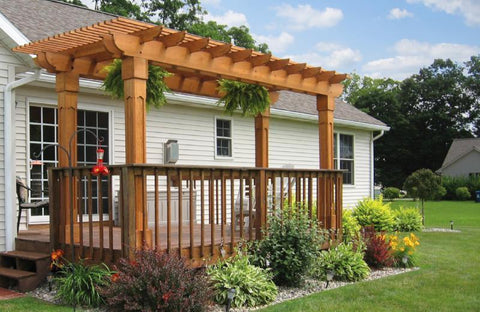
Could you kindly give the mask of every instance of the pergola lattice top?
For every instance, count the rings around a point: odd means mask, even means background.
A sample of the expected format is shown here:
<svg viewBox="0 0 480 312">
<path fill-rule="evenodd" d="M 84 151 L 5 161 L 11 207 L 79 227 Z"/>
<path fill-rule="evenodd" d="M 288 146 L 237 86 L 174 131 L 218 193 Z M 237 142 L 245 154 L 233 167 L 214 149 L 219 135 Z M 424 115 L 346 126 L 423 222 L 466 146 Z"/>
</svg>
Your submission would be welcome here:
<svg viewBox="0 0 480 312">
<path fill-rule="evenodd" d="M 175 91 L 218 97 L 217 79 L 222 78 L 260 84 L 272 90 L 288 90 L 315 95 L 319 94 L 338 96 L 342 90 L 341 82 L 347 75 L 329 71 L 284 59 L 221 42 L 151 24 L 119 17 L 118 18 L 70 31 L 15 48 L 13 51 L 37 55 L 36 61 L 38 65 L 53 73 L 73 71 L 84 77 L 103 80 L 106 76 L 103 67 L 111 63 L 113 59 L 128 56 L 146 58 L 150 63 L 161 66 L 175 74 L 167 79 L 168 86 Z"/>
</svg>

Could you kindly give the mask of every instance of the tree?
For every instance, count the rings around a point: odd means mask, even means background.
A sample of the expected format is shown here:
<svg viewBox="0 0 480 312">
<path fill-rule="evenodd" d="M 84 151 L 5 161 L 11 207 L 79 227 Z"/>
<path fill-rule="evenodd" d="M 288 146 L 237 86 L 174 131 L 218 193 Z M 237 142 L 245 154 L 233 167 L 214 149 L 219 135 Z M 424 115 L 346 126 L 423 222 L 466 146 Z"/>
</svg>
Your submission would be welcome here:
<svg viewBox="0 0 480 312">
<path fill-rule="evenodd" d="M 60 0 L 67 3 L 73 4 L 78 6 L 87 7 L 86 5 L 81 2 L 81 0 Z"/>
<path fill-rule="evenodd" d="M 407 190 L 407 194 L 412 197 L 421 199 L 422 207 L 422 224 L 425 225 L 424 206 L 424 201 L 438 198 L 445 195 L 446 191 L 441 184 L 441 178 L 428 169 L 419 169 L 413 173 L 406 179 L 403 187 Z"/>
<path fill-rule="evenodd" d="M 142 11 L 141 7 L 130 0 L 95 0 L 95 9 L 104 12 L 122 16 L 143 21 L 150 21 L 147 13 Z"/>
<path fill-rule="evenodd" d="M 244 26 L 227 28 L 229 27 L 226 25 L 222 25 L 218 24 L 214 21 L 210 21 L 206 23 L 204 22 L 199 22 L 188 26 L 186 30 L 190 33 L 195 34 L 206 37 L 212 38 L 212 39 L 229 43 L 232 42 L 237 46 L 240 46 L 249 49 L 251 49 L 265 53 L 269 53 L 268 46 L 266 43 L 257 44 L 251 35 L 249 31 L 248 27 Z"/>
<path fill-rule="evenodd" d="M 149 17 L 151 17 L 153 22 L 160 24 L 173 29 L 182 30 L 186 30 L 190 24 L 200 23 L 200 16 L 208 13 L 202 8 L 199 0 L 151 0 L 149 1 L 143 1 L 143 6 L 146 10 Z"/>
<path fill-rule="evenodd" d="M 400 82 L 389 79 L 374 79 L 353 74 L 352 79 L 346 82 L 343 98 L 358 108 L 383 121 L 392 128 L 381 140 L 375 142 L 375 156 L 376 180 L 380 182 L 385 186 L 393 186 L 400 187 L 409 174 L 421 168 L 428 168 L 436 171 L 441 165 L 450 145 L 454 138 L 470 137 L 480 133 L 480 106 L 479 102 L 480 88 L 480 58 L 472 57 L 471 61 L 464 66 L 455 63 L 450 60 L 436 60 L 429 67 L 423 68 L 418 73 Z"/>
</svg>

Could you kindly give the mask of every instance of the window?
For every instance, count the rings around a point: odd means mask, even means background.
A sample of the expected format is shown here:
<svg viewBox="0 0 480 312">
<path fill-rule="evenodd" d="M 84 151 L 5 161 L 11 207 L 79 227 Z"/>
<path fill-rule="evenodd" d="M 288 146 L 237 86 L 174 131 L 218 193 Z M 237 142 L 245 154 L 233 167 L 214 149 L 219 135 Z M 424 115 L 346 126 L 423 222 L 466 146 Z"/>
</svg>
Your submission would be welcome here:
<svg viewBox="0 0 480 312">
<path fill-rule="evenodd" d="M 354 184 L 354 139 L 353 135 L 349 135 L 334 133 L 334 166 L 336 169 L 347 170 L 343 174 L 343 184 Z"/>
<path fill-rule="evenodd" d="M 33 200 L 39 200 L 48 197 L 48 167 L 55 166 L 58 160 L 57 149 L 52 147 L 45 149 L 50 144 L 54 144 L 58 142 L 58 124 L 57 109 L 52 107 L 30 106 L 29 139 L 30 137 L 30 159 L 37 159 L 41 160 L 41 165 L 33 165 L 30 171 L 30 185 L 32 189 L 31 196 Z M 77 117 L 78 122 L 77 129 L 82 129 L 91 131 L 103 140 L 99 146 L 105 150 L 104 159 L 105 163 L 108 163 L 109 148 L 109 120 L 108 113 L 82 110 L 78 110 Z M 96 163 L 96 153 L 97 143 L 93 135 L 80 131 L 77 135 L 77 151 L 78 165 L 92 165 Z M 103 204 L 104 209 L 107 210 L 107 187 L 106 178 L 102 178 Z M 96 213 L 97 190 L 96 179 L 92 180 L 93 204 L 93 213 Z M 31 209 L 31 216 L 46 216 L 49 214 L 48 209 Z M 86 183 L 82 190 L 86 190 Z M 40 154 L 43 148 L 45 150 Z M 82 208 L 85 210 L 86 205 Z"/>
<path fill-rule="evenodd" d="M 223 157 L 232 157 L 232 121 L 227 119 L 216 119 L 216 156 Z"/>
</svg>

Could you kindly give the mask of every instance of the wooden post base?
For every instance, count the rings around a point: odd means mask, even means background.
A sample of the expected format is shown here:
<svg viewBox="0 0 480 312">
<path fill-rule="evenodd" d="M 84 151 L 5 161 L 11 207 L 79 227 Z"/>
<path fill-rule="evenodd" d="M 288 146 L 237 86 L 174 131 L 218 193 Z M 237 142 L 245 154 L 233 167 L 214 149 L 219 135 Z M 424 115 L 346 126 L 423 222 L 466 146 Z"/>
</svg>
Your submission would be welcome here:
<svg viewBox="0 0 480 312">
<path fill-rule="evenodd" d="M 136 233 L 136 245 L 137 250 L 139 248 L 145 247 L 149 248 L 153 246 L 152 244 L 153 238 L 153 234 L 151 230 L 150 229 L 146 229 L 145 232 L 145 236 L 143 236 L 144 232 L 143 234 L 144 231 L 140 230 L 137 230 Z"/>
</svg>

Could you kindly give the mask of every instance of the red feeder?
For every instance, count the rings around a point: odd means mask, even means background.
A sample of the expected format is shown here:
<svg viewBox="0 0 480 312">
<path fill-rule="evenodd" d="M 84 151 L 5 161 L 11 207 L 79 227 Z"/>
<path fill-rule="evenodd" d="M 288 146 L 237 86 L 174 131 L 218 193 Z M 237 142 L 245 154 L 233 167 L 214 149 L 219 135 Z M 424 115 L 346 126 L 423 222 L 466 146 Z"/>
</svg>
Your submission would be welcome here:
<svg viewBox="0 0 480 312">
<path fill-rule="evenodd" d="M 102 148 L 98 148 L 97 151 L 97 164 L 93 167 L 91 173 L 95 176 L 101 175 L 105 176 L 109 174 L 109 170 L 108 169 L 103 163 L 104 151 Z"/>
</svg>

